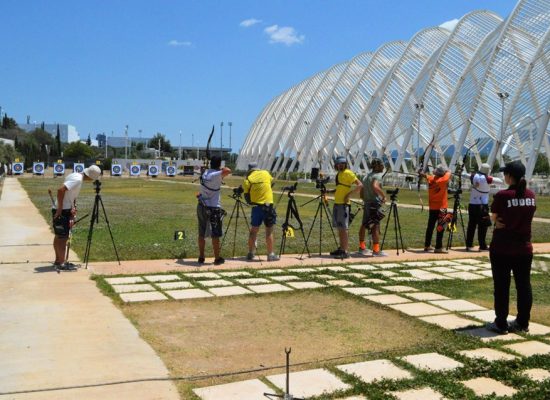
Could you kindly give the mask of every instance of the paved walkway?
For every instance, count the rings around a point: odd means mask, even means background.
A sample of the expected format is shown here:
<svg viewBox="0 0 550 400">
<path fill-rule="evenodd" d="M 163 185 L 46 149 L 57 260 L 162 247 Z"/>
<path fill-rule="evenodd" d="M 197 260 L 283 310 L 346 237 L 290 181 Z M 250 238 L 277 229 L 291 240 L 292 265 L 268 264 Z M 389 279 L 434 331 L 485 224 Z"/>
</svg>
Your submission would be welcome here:
<svg viewBox="0 0 550 400">
<path fill-rule="evenodd" d="M 5 179 L 0 202 L 0 399 L 151 399 L 180 399 L 171 381 L 151 379 L 168 377 L 168 371 L 158 356 L 139 336 L 137 331 L 108 298 L 101 294 L 90 279 L 88 271 L 69 272 L 58 274 L 46 263 L 53 259 L 52 236 L 45 221 L 28 198 L 17 179 Z M 76 255 L 71 254 L 70 259 L 77 260 Z M 35 246 L 25 246 L 29 242 Z"/>
</svg>

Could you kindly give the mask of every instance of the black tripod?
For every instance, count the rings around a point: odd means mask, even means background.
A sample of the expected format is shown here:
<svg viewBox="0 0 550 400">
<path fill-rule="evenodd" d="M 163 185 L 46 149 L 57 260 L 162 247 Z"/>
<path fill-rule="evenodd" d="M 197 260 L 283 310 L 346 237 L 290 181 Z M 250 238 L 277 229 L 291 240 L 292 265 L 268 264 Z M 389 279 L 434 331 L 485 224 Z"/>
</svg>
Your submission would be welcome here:
<svg viewBox="0 0 550 400">
<path fill-rule="evenodd" d="M 242 212 L 248 231 L 250 230 L 250 226 L 248 222 L 244 208 L 244 203 L 241 198 L 243 192 L 241 187 L 233 189 L 233 193 L 230 197 L 234 199 L 235 203 L 232 210 L 222 241 L 220 251 L 223 247 L 227 234 L 229 230 L 234 217 L 235 215 L 234 230 L 234 235 L 232 253 L 233 259 L 235 255 L 235 249 L 236 243 L 238 222 Z"/>
<path fill-rule="evenodd" d="M 88 265 L 91 248 L 93 232 L 93 228 L 95 223 L 99 223 L 99 205 L 101 204 L 102 209 L 104 218 L 107 225 L 111 240 L 117 259 L 119 265 L 120 265 L 120 261 L 117 249 L 115 244 L 110 225 L 100 193 L 101 187 L 101 183 L 98 179 L 94 183 L 96 193 L 92 212 L 91 217 L 90 225 L 87 238 L 87 241 L 84 258 L 86 270 Z"/>
<path fill-rule="evenodd" d="M 454 190 L 449 190 L 453 195 L 454 200 L 453 205 L 453 211 L 452 218 L 449 224 L 449 233 L 447 245 L 447 250 L 449 250 L 452 246 L 453 237 L 456 230 L 457 223 L 459 220 L 465 240 L 466 240 L 466 234 L 464 224 L 461 203 L 461 199 L 462 189 L 461 187 Z"/>
<path fill-rule="evenodd" d="M 264 393 L 264 396 L 270 399 L 275 398 L 279 398 L 285 400 L 304 400 L 304 399 L 296 397 L 290 394 L 289 387 L 289 380 L 290 382 L 289 374 L 289 370 L 290 366 L 289 357 L 291 352 L 291 348 L 287 349 L 285 347 L 286 361 L 286 379 L 285 392 L 283 395 L 267 393 Z"/>
<path fill-rule="evenodd" d="M 328 179 L 325 181 L 317 180 L 316 184 L 316 188 L 320 189 L 321 193 L 313 199 L 303 204 L 302 207 L 318 199 L 318 204 L 317 209 L 306 239 L 306 245 L 302 251 L 300 257 L 300 259 L 306 249 L 307 244 L 309 243 L 309 239 L 318 217 L 319 215 L 319 255 L 321 255 L 322 246 L 323 230 L 323 215 L 328 223 L 328 224 L 332 233 L 333 238 L 336 246 L 338 247 L 338 242 L 335 235 L 334 230 L 332 226 L 332 219 L 326 198 L 327 190 L 325 184 Z M 308 251 L 309 254 L 309 248 Z"/>
<path fill-rule="evenodd" d="M 286 189 L 288 198 L 285 220 L 282 226 L 283 231 L 281 241 L 280 250 L 279 254 L 281 255 L 285 253 L 284 252 L 286 244 L 286 240 L 288 236 L 292 230 L 296 230 L 290 223 L 290 221 L 293 217 L 299 224 L 298 228 L 301 232 L 304 240 L 305 247 L 307 250 L 309 256 L 311 256 L 308 245 L 305 235 L 302 221 L 300 217 L 294 196 L 297 186 L 297 182 L 293 186 L 283 187 L 283 194 Z"/>
<path fill-rule="evenodd" d="M 399 255 L 399 251 L 400 249 L 399 244 L 401 244 L 401 249 L 404 254 L 405 250 L 405 247 L 403 243 L 402 233 L 401 228 L 398 211 L 397 204 L 397 194 L 400 188 L 396 188 L 395 190 L 391 191 L 387 191 L 387 194 L 390 194 L 391 201 L 388 215 L 384 232 L 383 238 L 381 244 L 381 250 L 383 249 L 387 232 L 391 217 L 393 216 L 393 220 L 395 235 L 397 253 L 395 254 Z"/>
</svg>

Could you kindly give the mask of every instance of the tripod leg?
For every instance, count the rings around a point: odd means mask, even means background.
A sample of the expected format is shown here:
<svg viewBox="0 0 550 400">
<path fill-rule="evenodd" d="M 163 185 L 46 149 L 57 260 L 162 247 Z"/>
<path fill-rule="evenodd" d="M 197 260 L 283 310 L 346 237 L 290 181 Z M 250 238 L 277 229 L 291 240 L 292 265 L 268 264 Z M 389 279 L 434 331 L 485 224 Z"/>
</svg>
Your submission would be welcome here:
<svg viewBox="0 0 550 400">
<path fill-rule="evenodd" d="M 117 250 L 112 232 L 105 208 L 101 197 L 98 194 L 99 198 L 99 202 L 101 203 L 101 208 L 102 206 L 103 213 L 110 236 L 117 259 L 119 266 L 120 264 L 120 260 L 119 255 Z"/>
<path fill-rule="evenodd" d="M 391 218 L 393 210 L 393 206 L 391 203 L 390 206 L 389 211 L 386 223 L 382 240 L 380 249 L 383 250 L 385 242 L 385 240 L 388 228 L 389 222 Z"/>
<path fill-rule="evenodd" d="M 329 227 L 332 233 L 333 238 L 336 246 L 339 246 L 338 241 L 337 241 L 333 226 L 332 225 L 332 215 L 329 210 L 327 205 L 324 202 L 320 204 L 323 207 L 325 215 L 326 216 Z"/>
<path fill-rule="evenodd" d="M 292 214 L 299 224 L 299 228 L 302 234 L 303 240 L 304 238 L 304 243 L 308 253 L 308 256 L 312 256 L 311 255 L 308 244 L 306 240 L 305 233 L 304 234 L 303 224 L 301 219 L 299 215 L 299 212 L 297 207 L 296 202 L 293 197 L 292 206 L 291 214 L 292 212 Z"/>
<path fill-rule="evenodd" d="M 96 221 L 98 219 L 99 205 L 98 195 L 96 195 L 94 202 L 90 223 L 87 239 L 85 253 L 84 257 L 85 267 L 87 269 L 91 247 L 93 231 L 93 228 Z"/>
<path fill-rule="evenodd" d="M 398 234 L 397 215 L 397 207 L 398 206 L 394 205 L 394 214 L 393 212 L 394 218 L 394 224 L 395 236 L 396 250 L 396 254 L 399 255 L 399 249 Z"/>
<path fill-rule="evenodd" d="M 398 213 L 397 204 L 395 208 L 395 213 L 399 235 L 402 250 L 403 254 L 405 252 L 405 248 L 402 235 L 402 231 L 399 217 Z"/>
<path fill-rule="evenodd" d="M 321 208 L 321 204 L 319 203 L 308 233 L 306 241 L 306 243 L 308 243 L 313 229 L 317 218 Z M 304 246 L 300 255 L 300 259 L 303 255 L 305 250 L 306 250 L 306 246 Z M 319 256 L 321 253 L 321 248 L 319 248 Z"/>
<path fill-rule="evenodd" d="M 222 249 L 225 242 L 226 237 L 232 222 L 235 211 L 237 207 L 237 203 L 235 203 L 235 204 L 230 215 L 229 221 L 228 221 L 226 229 L 222 240 L 221 247 Z"/>
</svg>

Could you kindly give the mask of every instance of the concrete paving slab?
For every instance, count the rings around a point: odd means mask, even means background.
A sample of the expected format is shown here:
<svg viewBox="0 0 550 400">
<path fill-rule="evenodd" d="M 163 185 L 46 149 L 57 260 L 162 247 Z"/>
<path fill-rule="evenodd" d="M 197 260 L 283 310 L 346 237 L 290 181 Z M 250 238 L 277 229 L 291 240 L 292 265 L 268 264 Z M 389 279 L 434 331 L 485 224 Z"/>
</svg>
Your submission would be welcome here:
<svg viewBox="0 0 550 400">
<path fill-rule="evenodd" d="M 167 274 L 169 275 L 147 275 L 143 277 L 146 280 L 150 282 L 164 282 L 181 280 L 180 276 L 172 274 Z"/>
<path fill-rule="evenodd" d="M 529 325 L 529 331 L 528 335 L 545 335 L 550 334 L 550 327 L 540 324 L 534 322 L 530 322 Z"/>
<path fill-rule="evenodd" d="M 429 303 L 450 311 L 486 311 L 486 308 L 470 302 L 465 300 L 454 300 L 433 300 L 429 301 Z"/>
<path fill-rule="evenodd" d="M 360 273 L 356 272 L 347 272 L 349 273 L 344 273 L 341 275 L 348 277 L 352 277 L 360 279 L 365 278 L 365 274 Z"/>
<path fill-rule="evenodd" d="M 367 398 L 363 396 L 351 396 L 353 397 L 349 397 L 338 399 L 339 400 L 367 400 Z"/>
<path fill-rule="evenodd" d="M 262 284 L 258 285 L 249 285 L 248 288 L 249 289 L 256 293 L 266 293 L 275 292 L 288 291 L 292 291 L 293 289 L 283 285 L 279 284 Z"/>
<path fill-rule="evenodd" d="M 205 280 L 197 281 L 197 283 L 203 286 L 208 287 L 230 286 L 231 286 L 235 285 L 231 282 L 223 279 L 218 279 L 214 280 Z"/>
<path fill-rule="evenodd" d="M 356 285 L 352 282 L 345 280 L 327 280 L 327 284 L 328 284 L 332 286 L 337 286 L 342 287 L 348 286 L 352 286 Z"/>
<path fill-rule="evenodd" d="M 474 265 L 479 268 L 491 269 L 491 263 L 485 262 L 487 263 L 482 263 Z"/>
<path fill-rule="evenodd" d="M 168 298 L 163 294 L 159 292 L 155 291 L 156 292 L 147 292 L 125 293 L 120 294 L 121 299 L 125 302 L 140 302 L 151 301 L 168 300 Z"/>
<path fill-rule="evenodd" d="M 427 271 L 432 272 L 444 273 L 457 272 L 457 270 L 449 267 L 443 266 L 437 266 L 439 267 L 426 268 Z"/>
<path fill-rule="evenodd" d="M 529 341 L 525 342 L 517 343 L 503 346 L 505 348 L 513 351 L 523 356 L 528 357 L 535 355 L 541 355 L 550 354 L 550 345 L 537 341 Z"/>
<path fill-rule="evenodd" d="M 417 262 L 404 262 L 403 264 L 407 266 L 416 267 L 428 267 L 432 265 L 432 263 L 430 262 L 419 261 Z"/>
<path fill-rule="evenodd" d="M 433 300 L 445 300 L 449 299 L 448 297 L 438 294 L 430 292 L 414 292 L 412 293 L 407 293 L 406 296 L 409 297 L 422 301 Z"/>
<path fill-rule="evenodd" d="M 179 300 L 189 299 L 202 298 L 212 297 L 213 295 L 203 290 L 199 289 L 185 289 L 181 290 L 168 290 L 164 292 L 174 299 Z"/>
<path fill-rule="evenodd" d="M 453 267 L 455 270 L 459 270 L 464 272 L 479 271 L 480 269 L 481 268 L 476 265 L 457 265 Z"/>
<path fill-rule="evenodd" d="M 405 267 L 401 264 L 397 263 L 381 263 L 379 264 L 372 264 L 375 268 L 382 269 L 387 269 L 400 268 Z"/>
<path fill-rule="evenodd" d="M 488 330 L 484 327 L 479 327 L 481 328 L 476 328 L 464 330 L 459 332 L 461 333 L 473 336 L 480 338 L 483 342 L 504 341 L 511 341 L 522 340 L 524 338 L 514 333 L 509 333 L 505 335 L 501 335 L 494 332 Z"/>
<path fill-rule="evenodd" d="M 403 272 L 411 275 L 411 276 L 416 278 L 420 280 L 431 280 L 444 278 L 444 276 L 439 274 L 420 269 L 412 269 L 408 270 L 404 270 Z"/>
<path fill-rule="evenodd" d="M 392 277 L 397 276 L 399 275 L 395 272 L 391 271 L 387 271 L 383 270 L 384 271 L 377 271 L 377 274 L 387 277 Z"/>
<path fill-rule="evenodd" d="M 542 382 L 550 379 L 550 371 L 543 369 L 539 368 L 535 368 L 533 369 L 529 369 L 524 371 L 523 374 L 525 376 L 529 379 L 538 382 Z"/>
<path fill-rule="evenodd" d="M 267 275 L 273 274 L 286 273 L 286 270 L 284 270 L 279 268 L 276 268 L 272 269 L 265 269 L 256 271 L 257 273 Z"/>
<path fill-rule="evenodd" d="M 124 284 L 128 284 L 141 283 L 145 282 L 143 278 L 139 276 L 134 276 L 136 277 L 130 277 L 110 278 L 106 278 L 105 281 L 111 285 Z"/>
<path fill-rule="evenodd" d="M 479 270 L 481 271 L 476 271 L 476 275 L 477 274 L 487 277 L 492 278 L 492 271 L 490 270 Z"/>
<path fill-rule="evenodd" d="M 252 274 L 246 271 L 229 271 L 227 272 L 219 272 L 218 274 L 223 277 L 232 277 L 230 278 L 239 277 L 245 277 L 252 276 Z"/>
<path fill-rule="evenodd" d="M 390 394 L 397 398 L 399 400 L 445 400 L 445 398 L 438 392 L 430 388 L 421 388 L 419 389 L 409 389 L 407 390 L 390 392 Z"/>
<path fill-rule="evenodd" d="M 242 287 L 238 286 L 225 286 L 227 287 L 222 287 L 210 288 L 209 291 L 216 296 L 220 297 L 225 296 L 230 296 L 247 294 L 254 293 Z"/>
<path fill-rule="evenodd" d="M 270 283 L 270 280 L 263 278 L 247 278 L 243 279 L 236 279 L 236 280 L 239 284 L 246 285 L 252 285 L 259 284 Z"/>
<path fill-rule="evenodd" d="M 338 369 L 348 374 L 357 376 L 358 378 L 367 383 L 388 379 L 389 380 L 411 379 L 414 376 L 408 371 L 398 367 L 390 361 L 385 359 L 377 360 L 341 365 L 337 366 Z"/>
<path fill-rule="evenodd" d="M 464 312 L 461 314 L 476 318 L 477 319 L 486 322 L 492 322 L 496 319 L 495 312 L 492 310 L 485 310 L 487 311 L 482 311 Z"/>
<path fill-rule="evenodd" d="M 451 266 L 460 265 L 460 264 L 454 261 L 444 260 L 437 260 L 430 262 L 434 265 L 439 266 Z"/>
<path fill-rule="evenodd" d="M 299 281 L 297 282 L 287 282 L 287 286 L 288 285 L 296 289 L 313 289 L 325 287 L 327 286 L 320 283 L 311 281 Z"/>
<path fill-rule="evenodd" d="M 393 277 L 390 279 L 396 282 L 407 282 L 420 281 L 420 279 L 415 277 L 397 276 L 398 277 Z"/>
<path fill-rule="evenodd" d="M 477 348 L 479 349 L 467 350 L 459 351 L 459 353 L 468 358 L 473 359 L 483 359 L 490 362 L 497 361 L 503 361 L 515 360 L 517 357 L 513 355 L 497 350 L 490 348 Z"/>
<path fill-rule="evenodd" d="M 390 286 L 383 286 L 382 288 L 389 291 L 394 292 L 401 293 L 412 292 L 416 292 L 419 290 L 417 289 L 412 287 L 399 285 L 394 285 Z"/>
<path fill-rule="evenodd" d="M 289 389 L 292 395 L 298 397 L 306 397 L 319 396 L 323 394 L 329 394 L 338 390 L 346 390 L 351 388 L 351 386 L 343 382 L 338 378 L 329 372 L 323 369 L 316 369 L 290 373 L 289 378 Z M 284 391 L 286 386 L 286 374 L 266 376 L 267 379 L 280 389 Z"/>
<path fill-rule="evenodd" d="M 318 271 L 317 269 L 311 268 L 295 268 L 287 270 L 287 272 L 296 273 L 310 273 Z"/>
<path fill-rule="evenodd" d="M 326 274 L 316 274 L 315 277 L 321 279 L 326 280 L 335 279 L 335 276 Z"/>
<path fill-rule="evenodd" d="M 282 275 L 278 276 L 270 276 L 269 278 L 272 280 L 280 282 L 292 281 L 296 281 L 301 279 L 301 278 L 295 275 Z"/>
<path fill-rule="evenodd" d="M 209 279 L 213 279 L 220 278 L 220 277 L 217 273 L 211 272 L 199 272 L 195 273 L 186 273 L 185 276 L 196 279 L 202 279 L 200 278 Z"/>
<path fill-rule="evenodd" d="M 482 377 L 460 382 L 465 386 L 472 390 L 477 396 L 487 396 L 491 395 L 502 396 L 512 396 L 518 391 L 511 387 L 505 385 L 500 382 L 490 378 Z"/>
<path fill-rule="evenodd" d="M 384 305 L 398 304 L 411 302 L 412 301 L 408 299 L 394 294 L 384 294 L 380 295 L 376 295 L 364 296 L 365 299 Z"/>
<path fill-rule="evenodd" d="M 467 280 L 473 280 L 486 279 L 487 277 L 485 276 L 469 272 L 463 271 L 459 271 L 461 272 L 447 273 L 443 275 L 449 277 L 456 279 Z"/>
<path fill-rule="evenodd" d="M 126 285 L 112 285 L 113 290 L 117 293 L 142 292 L 152 291 L 156 291 L 156 290 L 152 285 L 148 284 L 128 284 Z"/>
<path fill-rule="evenodd" d="M 368 287 L 355 287 L 353 288 L 344 288 L 343 290 L 352 294 L 361 296 L 368 295 L 378 294 L 383 293 L 379 290 Z"/>
<path fill-rule="evenodd" d="M 380 284 L 386 284 L 388 283 L 384 280 L 376 278 L 366 278 L 368 279 L 363 279 L 363 282 L 369 283 Z"/>
<path fill-rule="evenodd" d="M 326 270 L 334 272 L 343 272 L 348 271 L 348 269 L 344 267 L 340 266 L 329 266 L 327 267 L 321 267 L 318 269 L 322 270 Z"/>
<path fill-rule="evenodd" d="M 458 259 L 454 261 L 461 264 L 466 264 L 473 265 L 482 263 L 485 262 L 479 259 L 465 258 L 463 259 Z"/>
<path fill-rule="evenodd" d="M 473 326 L 479 325 L 479 323 L 473 320 L 462 318 L 457 316 L 453 314 L 446 314 L 444 315 L 437 315 L 425 317 L 420 317 L 420 319 L 426 322 L 437 325 L 445 329 L 453 330 L 465 328 Z"/>
<path fill-rule="evenodd" d="M 370 271 L 378 269 L 372 265 L 366 264 L 361 264 L 359 265 L 348 265 L 348 268 L 353 270 L 364 271 Z"/>
<path fill-rule="evenodd" d="M 156 286 L 157 286 L 163 290 L 182 289 L 187 288 L 192 288 L 193 286 L 190 282 L 184 281 L 181 281 L 177 282 L 169 282 L 157 283 Z"/>
<path fill-rule="evenodd" d="M 417 317 L 420 316 L 443 314 L 447 313 L 447 311 L 437 307 L 421 302 L 415 302 L 417 303 L 400 304 L 390 305 L 390 307 L 396 310 L 404 313 L 408 315 Z"/>
<path fill-rule="evenodd" d="M 193 391 L 197 396 L 203 400 L 255 400 L 265 398 L 262 393 L 272 393 L 273 389 L 257 379 L 237 382 L 201 388 L 193 389 Z"/>
<path fill-rule="evenodd" d="M 453 359 L 443 355 L 436 353 L 425 353 L 423 354 L 411 355 L 400 358 L 417 368 L 424 371 L 435 371 L 439 372 L 446 371 L 451 371 L 463 367 L 463 364 Z"/>
</svg>

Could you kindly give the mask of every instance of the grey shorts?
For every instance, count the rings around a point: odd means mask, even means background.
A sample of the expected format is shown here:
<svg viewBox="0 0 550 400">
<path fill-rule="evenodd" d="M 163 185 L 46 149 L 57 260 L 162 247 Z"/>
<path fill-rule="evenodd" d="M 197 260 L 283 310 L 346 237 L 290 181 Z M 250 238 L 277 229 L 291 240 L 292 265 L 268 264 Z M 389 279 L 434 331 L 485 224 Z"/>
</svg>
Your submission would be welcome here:
<svg viewBox="0 0 550 400">
<path fill-rule="evenodd" d="M 334 228 L 343 229 L 349 229 L 350 206 L 346 204 L 334 204 L 333 209 L 332 220 Z"/>
<path fill-rule="evenodd" d="M 223 235 L 222 221 L 224 212 L 221 208 L 212 208 L 206 207 L 199 203 L 197 206 L 198 230 L 198 235 L 201 237 L 207 237 L 218 238 Z"/>
</svg>

